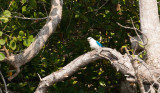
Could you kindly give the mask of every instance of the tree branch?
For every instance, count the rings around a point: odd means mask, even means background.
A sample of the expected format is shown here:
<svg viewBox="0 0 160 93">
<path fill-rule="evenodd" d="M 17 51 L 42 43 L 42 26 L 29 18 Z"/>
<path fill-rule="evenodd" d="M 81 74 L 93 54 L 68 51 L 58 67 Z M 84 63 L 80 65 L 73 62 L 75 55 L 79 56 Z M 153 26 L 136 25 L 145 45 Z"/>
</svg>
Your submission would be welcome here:
<svg viewBox="0 0 160 93">
<path fill-rule="evenodd" d="M 54 72 L 47 76 L 41 79 L 41 80 L 38 87 L 35 92 L 36 93 L 45 93 L 45 92 L 49 86 L 50 86 L 55 83 L 63 80 L 70 76 L 80 69 L 81 67 L 85 66 L 90 63 L 103 58 L 103 51 L 101 50 L 105 49 L 104 50 L 106 49 L 105 54 L 106 52 L 105 57 L 107 57 L 107 59 L 111 61 L 112 64 L 122 72 L 126 74 L 128 70 L 128 68 L 133 68 L 131 67 L 125 67 L 124 62 L 123 63 L 124 66 L 120 67 L 120 65 L 116 65 L 114 61 L 121 60 L 124 58 L 120 59 L 124 56 L 120 54 L 120 53 L 115 50 L 108 48 L 103 48 L 103 49 L 99 48 L 101 49 L 91 51 L 91 52 L 86 53 L 78 57 L 72 61 L 67 65 L 58 71 Z M 133 65 L 129 65 L 127 66 L 131 66 Z M 123 68 L 124 70 L 121 69 Z M 102 56 L 99 56 L 100 55 Z"/>
<path fill-rule="evenodd" d="M 0 75 L 3 81 L 5 88 L 5 92 L 8 93 L 8 91 L 6 83 L 2 73 L 1 72 L 0 70 Z"/>
<path fill-rule="evenodd" d="M 51 10 L 50 12 L 48 21 L 46 23 L 40 31 L 35 38 L 35 40 L 29 47 L 24 50 L 25 51 L 18 54 L 14 54 L 10 56 L 6 57 L 5 61 L 10 64 L 14 67 L 15 67 L 16 71 L 16 72 L 13 76 L 9 77 L 9 80 L 11 80 L 17 76 L 20 71 L 20 67 L 30 61 L 33 57 L 37 55 L 44 45 L 47 40 L 50 36 L 56 29 L 56 28 L 59 23 L 61 19 L 62 13 L 62 0 L 52 0 L 51 3 L 52 7 L 51 5 Z"/>
<path fill-rule="evenodd" d="M 129 82 L 137 82 L 137 81 L 134 69 L 131 63 L 131 60 L 127 54 L 122 55 L 122 54 L 115 50 L 116 49 L 107 48 L 103 47 L 105 48 L 100 48 L 84 54 L 78 57 L 65 66 L 61 69 L 55 72 L 54 72 L 47 76 L 41 79 L 41 80 L 35 92 L 36 93 L 45 93 L 47 90 L 47 88 L 55 83 L 56 83 L 65 79 L 68 77 L 69 77 L 77 71 L 82 67 L 85 66 L 90 63 L 103 58 L 110 61 L 113 67 L 114 67 L 123 74 L 124 74 Z M 147 66 L 148 68 L 145 68 L 147 67 L 139 63 L 133 63 L 135 64 L 135 68 L 138 68 L 139 73 L 137 73 L 146 79 L 143 78 L 144 81 L 142 82 L 149 83 L 154 81 L 154 79 L 149 75 L 151 75 L 150 73 L 154 74 L 155 77 L 159 77 L 160 73 L 157 72 L 160 72 L 160 69 L 157 69 L 151 66 Z M 149 72 L 148 69 L 149 67 L 150 68 Z M 134 59 L 137 60 L 139 59 Z M 130 81 L 131 80 L 133 81 Z"/>
</svg>

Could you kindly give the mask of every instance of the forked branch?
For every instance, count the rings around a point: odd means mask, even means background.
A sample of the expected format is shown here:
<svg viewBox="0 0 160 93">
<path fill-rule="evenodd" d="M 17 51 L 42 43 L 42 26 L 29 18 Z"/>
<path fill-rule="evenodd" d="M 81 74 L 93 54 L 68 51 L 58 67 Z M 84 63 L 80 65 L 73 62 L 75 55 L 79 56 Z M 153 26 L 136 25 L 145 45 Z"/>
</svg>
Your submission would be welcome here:
<svg viewBox="0 0 160 93">
<path fill-rule="evenodd" d="M 52 85 L 69 77 L 77 71 L 82 67 L 86 66 L 86 65 L 99 59 L 105 59 L 110 61 L 113 67 L 114 67 L 119 71 L 126 76 L 126 79 L 130 82 L 137 82 L 136 75 L 135 76 L 135 71 L 131 63 L 131 60 L 127 54 L 125 54 L 123 55 L 114 49 L 103 47 L 105 48 L 99 48 L 98 50 L 94 50 L 90 52 L 84 54 L 78 57 L 65 66 L 61 69 L 55 72 L 54 72 L 47 76 L 41 79 L 41 80 L 35 92 L 36 93 L 44 93 L 46 92 L 48 87 Z M 157 71 L 160 72 L 160 69 L 157 69 L 153 67 L 149 66 L 147 66 L 148 68 L 145 68 L 147 67 L 139 63 L 135 63 L 135 67 L 138 68 L 139 73 L 138 74 L 142 76 L 140 77 L 146 77 L 144 78 L 143 78 L 143 82 L 148 83 L 150 83 L 154 81 L 155 80 L 151 77 L 151 73 L 156 77 L 158 77 L 160 74 L 160 73 L 157 73 Z M 149 67 L 150 68 L 149 72 L 148 69 Z M 136 60 L 138 60 L 137 58 Z M 130 80 L 132 81 L 129 81 Z"/>
</svg>

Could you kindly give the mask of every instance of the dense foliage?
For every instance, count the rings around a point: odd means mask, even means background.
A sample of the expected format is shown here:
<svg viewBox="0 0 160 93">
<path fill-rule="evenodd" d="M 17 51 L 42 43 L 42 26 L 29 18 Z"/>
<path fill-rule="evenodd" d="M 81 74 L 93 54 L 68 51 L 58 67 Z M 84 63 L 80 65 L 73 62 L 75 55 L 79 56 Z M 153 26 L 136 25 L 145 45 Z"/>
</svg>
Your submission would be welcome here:
<svg viewBox="0 0 160 93">
<path fill-rule="evenodd" d="M 28 63 L 21 68 L 22 70 L 20 74 L 14 79 L 10 82 L 6 79 L 10 76 L 15 72 L 13 68 L 9 65 L 5 63 L 1 63 L 1 70 L 8 84 L 8 89 L 19 92 L 28 93 L 32 93 L 36 88 L 39 82 L 38 73 L 43 77 L 51 73 L 60 69 L 74 59 L 79 56 L 91 50 L 88 43 L 86 39 L 90 36 L 98 40 L 106 47 L 114 48 L 124 54 L 123 47 L 129 47 L 129 39 L 128 34 L 134 36 L 135 34 L 134 30 L 126 29 L 118 26 L 116 22 L 118 22 L 126 26 L 132 26 L 130 19 L 134 21 L 135 26 L 139 29 L 139 19 L 138 0 L 64 0 L 63 11 L 63 17 L 56 32 L 51 36 L 39 54 L 33 59 Z M 48 16 L 50 9 L 50 0 L 0 0 L 0 5 L 1 9 L 0 16 L 0 48 L 6 47 L 10 52 L 15 54 L 21 52 L 33 42 L 36 35 L 45 23 L 47 19 L 41 19 L 43 20 L 35 19 L 23 19 L 24 17 L 33 18 L 43 18 Z M 105 92 L 110 93 L 118 93 L 120 90 L 120 84 L 122 79 L 123 81 L 123 76 L 113 68 L 111 66 L 109 61 L 104 60 L 100 60 L 82 68 L 72 76 L 61 82 L 57 83 L 50 87 L 49 92 L 52 93 L 55 91 L 55 93 L 96 93 L 94 92 L 103 93 Z M 0 54 L 0 60 L 3 60 L 5 56 L 2 51 Z M 4 87 L 2 80 L 0 81 L 0 87 Z M 17 18 L 17 16 L 20 17 L 22 18 Z"/>
</svg>

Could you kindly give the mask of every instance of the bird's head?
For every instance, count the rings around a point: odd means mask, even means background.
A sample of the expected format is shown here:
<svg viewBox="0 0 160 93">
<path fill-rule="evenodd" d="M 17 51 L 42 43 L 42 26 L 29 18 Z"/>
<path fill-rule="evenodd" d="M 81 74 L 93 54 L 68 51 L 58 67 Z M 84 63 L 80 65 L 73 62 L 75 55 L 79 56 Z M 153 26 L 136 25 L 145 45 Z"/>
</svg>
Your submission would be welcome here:
<svg viewBox="0 0 160 93">
<path fill-rule="evenodd" d="M 88 41 L 92 40 L 93 38 L 92 37 L 88 37 L 87 40 Z"/>
</svg>

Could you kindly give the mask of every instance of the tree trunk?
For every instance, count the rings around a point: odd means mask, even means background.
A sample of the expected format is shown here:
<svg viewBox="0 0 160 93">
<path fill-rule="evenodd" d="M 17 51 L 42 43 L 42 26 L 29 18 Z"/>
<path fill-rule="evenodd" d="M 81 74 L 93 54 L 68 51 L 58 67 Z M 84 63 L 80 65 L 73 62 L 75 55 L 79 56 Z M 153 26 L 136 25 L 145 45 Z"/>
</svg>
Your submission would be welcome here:
<svg viewBox="0 0 160 93">
<path fill-rule="evenodd" d="M 121 88 L 120 93 L 137 93 L 137 90 L 136 83 L 130 83 L 126 80 L 122 80 L 121 83 Z"/>
<path fill-rule="evenodd" d="M 139 0 L 140 14 L 140 16 L 141 28 L 145 45 L 145 48 L 147 52 L 147 63 L 152 64 L 154 66 L 159 68 L 160 66 L 159 62 L 160 58 L 160 49 L 159 51 L 160 47 L 160 27 L 158 11 L 157 0 Z"/>
</svg>

